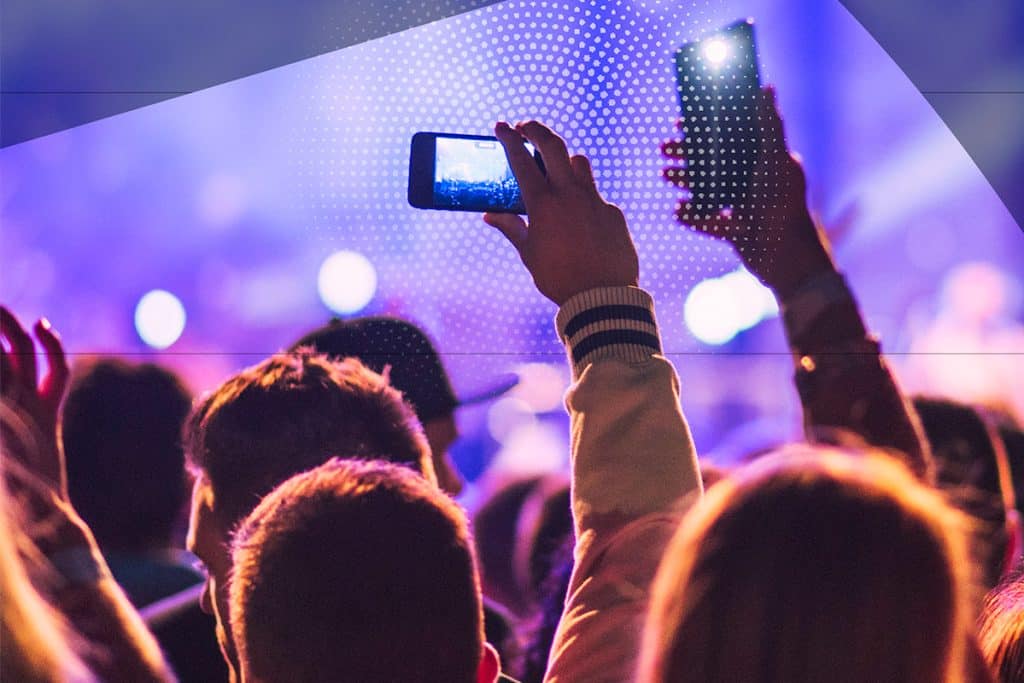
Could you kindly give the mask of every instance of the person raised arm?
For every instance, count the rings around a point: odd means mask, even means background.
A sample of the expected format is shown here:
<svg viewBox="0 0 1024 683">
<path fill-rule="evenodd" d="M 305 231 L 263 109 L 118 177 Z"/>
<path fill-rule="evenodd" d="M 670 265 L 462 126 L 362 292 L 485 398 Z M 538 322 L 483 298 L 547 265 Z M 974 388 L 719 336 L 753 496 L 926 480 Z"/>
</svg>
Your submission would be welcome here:
<svg viewBox="0 0 1024 683">
<path fill-rule="evenodd" d="M 565 400 L 571 419 L 572 504 L 576 536 L 575 565 L 564 610 L 553 645 L 545 681 L 624 683 L 634 676 L 648 600 L 648 590 L 662 553 L 686 506 L 700 496 L 701 486 L 694 446 L 679 404 L 679 381 L 671 364 L 662 355 L 652 297 L 639 287 L 639 262 L 622 211 L 600 197 L 588 159 L 569 155 L 565 141 L 541 123 L 530 121 L 513 128 L 500 122 L 495 129 L 521 187 L 529 222 L 514 214 L 485 214 L 485 221 L 498 228 L 515 247 L 540 292 L 559 306 L 556 328 L 568 351 L 574 379 Z M 546 168 L 545 176 L 523 145 L 527 139 L 539 150 Z"/>
<path fill-rule="evenodd" d="M 6 478 L 27 509 L 30 537 L 55 572 L 41 580 L 51 603 L 85 641 L 82 658 L 99 680 L 174 681 L 157 644 L 110 573 L 89 528 L 76 513 L 68 499 L 65 467 L 57 433 L 57 417 L 68 379 L 68 366 L 60 339 L 45 321 L 38 322 L 33 330 L 45 351 L 49 371 L 39 384 L 35 350 L 32 339 L 7 308 L 0 308 L 0 336 L 7 348 L 0 348 L 0 395 L 6 412 L 18 420 L 19 424 L 4 423 L 3 443 Z"/>
<path fill-rule="evenodd" d="M 833 262 L 823 236 L 812 219 L 806 200 L 806 179 L 800 163 L 788 150 L 773 87 L 762 90 L 757 113 L 761 128 L 761 148 L 749 178 L 746 200 L 737 206 L 714 213 L 703 212 L 696 202 L 682 201 L 677 208 L 676 219 L 696 231 L 731 243 L 746 267 L 775 293 L 782 311 L 785 330 L 796 363 L 796 385 L 802 402 L 808 439 L 814 441 L 830 430 L 849 431 L 874 446 L 894 449 L 905 455 L 906 463 L 921 479 L 934 481 L 934 466 L 916 414 L 898 387 L 881 354 L 877 340 L 868 333 L 851 289 Z M 699 179 L 686 166 L 686 140 L 678 138 L 663 143 L 662 152 L 677 163 L 664 169 L 665 179 L 687 191 Z"/>
</svg>

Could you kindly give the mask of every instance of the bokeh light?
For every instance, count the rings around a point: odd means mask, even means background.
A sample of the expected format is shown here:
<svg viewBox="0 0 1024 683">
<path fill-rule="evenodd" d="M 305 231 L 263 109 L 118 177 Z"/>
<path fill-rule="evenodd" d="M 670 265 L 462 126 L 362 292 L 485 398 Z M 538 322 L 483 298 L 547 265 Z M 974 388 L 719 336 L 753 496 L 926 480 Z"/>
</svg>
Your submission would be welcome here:
<svg viewBox="0 0 1024 683">
<path fill-rule="evenodd" d="M 182 302 L 174 295 L 167 291 L 158 289 L 146 293 L 139 301 L 135 310 L 134 320 L 137 333 L 144 343 L 155 349 L 166 349 L 178 340 L 184 330 L 186 322 L 186 313 Z"/>
<path fill-rule="evenodd" d="M 739 333 L 753 327 L 766 318 L 777 314 L 779 309 L 772 293 L 747 271 L 742 268 L 717 278 L 710 278 L 699 283 L 691 290 L 684 304 L 684 319 L 687 327 L 694 336 L 703 343 L 716 346 L 728 343 Z"/>
<path fill-rule="evenodd" d="M 372 263 L 364 255 L 353 251 L 343 250 L 334 253 L 325 260 L 320 268 L 318 276 L 318 291 L 321 299 L 328 308 L 339 314 L 354 314 L 365 308 L 374 297 L 377 287 L 377 273 Z"/>
</svg>

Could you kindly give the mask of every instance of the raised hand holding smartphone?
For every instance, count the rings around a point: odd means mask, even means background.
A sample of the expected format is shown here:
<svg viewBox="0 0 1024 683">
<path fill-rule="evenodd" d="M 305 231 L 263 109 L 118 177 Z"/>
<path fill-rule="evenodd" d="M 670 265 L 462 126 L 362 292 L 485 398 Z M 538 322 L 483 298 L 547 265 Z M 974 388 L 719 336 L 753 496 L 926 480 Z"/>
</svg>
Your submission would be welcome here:
<svg viewBox="0 0 1024 683">
<path fill-rule="evenodd" d="M 580 292 L 600 287 L 637 285 L 639 274 L 638 258 L 622 210 L 605 201 L 597 190 L 589 160 L 583 155 L 570 156 L 565 141 L 545 125 L 534 120 L 511 127 L 502 121 L 496 125 L 495 132 L 505 149 L 509 163 L 520 185 L 529 223 L 517 215 L 489 212 L 484 215 L 485 222 L 501 231 L 517 250 L 541 293 L 559 305 Z M 526 146 L 527 142 L 532 143 L 542 158 L 546 174 L 536 165 Z"/>
</svg>

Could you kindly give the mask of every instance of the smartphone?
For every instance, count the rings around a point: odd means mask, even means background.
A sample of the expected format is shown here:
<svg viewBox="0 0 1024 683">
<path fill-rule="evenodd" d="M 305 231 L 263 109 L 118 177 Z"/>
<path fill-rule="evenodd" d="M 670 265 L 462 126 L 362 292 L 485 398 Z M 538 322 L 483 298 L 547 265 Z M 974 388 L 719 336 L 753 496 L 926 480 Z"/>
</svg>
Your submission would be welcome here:
<svg viewBox="0 0 1024 683">
<path fill-rule="evenodd" d="M 697 210 L 713 215 L 723 208 L 737 206 L 746 194 L 751 170 L 760 147 L 761 131 L 757 116 L 760 80 L 752 19 L 738 21 L 703 39 L 683 45 L 675 54 L 677 82 L 688 167 L 691 171 L 692 202 Z"/>
<path fill-rule="evenodd" d="M 417 132 L 412 139 L 410 157 L 408 201 L 415 208 L 478 212 L 526 213 L 517 181 L 508 163 L 504 149 L 497 137 L 428 132 Z M 539 155 L 528 143 L 528 148 L 543 170 Z"/>
</svg>

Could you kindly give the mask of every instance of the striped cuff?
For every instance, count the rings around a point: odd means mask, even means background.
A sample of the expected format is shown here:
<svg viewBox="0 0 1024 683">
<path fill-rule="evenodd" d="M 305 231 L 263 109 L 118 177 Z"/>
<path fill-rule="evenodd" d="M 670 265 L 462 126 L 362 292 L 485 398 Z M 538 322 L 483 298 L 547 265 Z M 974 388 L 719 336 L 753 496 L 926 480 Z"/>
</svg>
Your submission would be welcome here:
<svg viewBox="0 0 1024 683">
<path fill-rule="evenodd" d="M 562 305 L 556 318 L 558 334 L 567 348 L 575 377 L 579 376 L 587 365 L 599 359 L 613 359 L 629 362 L 641 362 L 661 352 L 661 344 L 654 312 L 654 301 L 648 293 L 638 287 L 608 287 L 589 290 L 576 295 Z"/>
</svg>

